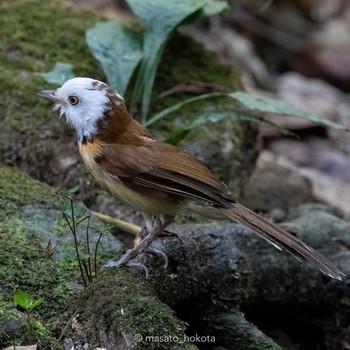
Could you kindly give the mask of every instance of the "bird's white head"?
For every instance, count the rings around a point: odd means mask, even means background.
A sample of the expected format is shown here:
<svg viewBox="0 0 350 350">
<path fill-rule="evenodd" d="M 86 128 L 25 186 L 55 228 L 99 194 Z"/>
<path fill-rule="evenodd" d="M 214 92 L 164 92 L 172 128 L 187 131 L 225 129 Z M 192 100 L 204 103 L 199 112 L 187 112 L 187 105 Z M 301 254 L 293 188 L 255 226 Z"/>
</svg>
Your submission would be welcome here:
<svg viewBox="0 0 350 350">
<path fill-rule="evenodd" d="M 107 111 L 121 104 L 123 99 L 117 92 L 104 83 L 93 79 L 77 77 L 69 80 L 56 90 L 47 90 L 39 92 L 39 95 L 54 101 L 53 111 L 60 109 L 60 116 L 65 115 L 67 122 L 71 124 L 75 129 L 80 143 L 85 138 L 89 139 L 97 132 L 98 122 L 103 120 Z"/>
</svg>

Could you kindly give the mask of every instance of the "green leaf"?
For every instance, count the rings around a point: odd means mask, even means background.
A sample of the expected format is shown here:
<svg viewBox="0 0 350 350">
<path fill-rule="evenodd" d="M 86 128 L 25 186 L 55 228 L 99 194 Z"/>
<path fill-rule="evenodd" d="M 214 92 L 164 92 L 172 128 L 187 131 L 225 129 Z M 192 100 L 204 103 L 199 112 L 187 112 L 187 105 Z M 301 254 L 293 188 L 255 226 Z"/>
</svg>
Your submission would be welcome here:
<svg viewBox="0 0 350 350">
<path fill-rule="evenodd" d="M 104 236 L 108 233 L 110 233 L 112 229 L 112 225 L 106 224 L 103 229 L 97 226 L 91 226 L 91 230 L 98 235 Z"/>
<path fill-rule="evenodd" d="M 28 310 L 32 310 L 36 308 L 44 302 L 44 298 L 42 298 L 42 297 L 35 301 L 34 300 L 32 296 L 20 289 L 18 291 L 13 297 L 14 302 L 19 306 L 23 308 Z"/>
<path fill-rule="evenodd" d="M 75 186 L 69 189 L 68 194 L 71 195 L 75 193 L 79 190 L 79 185 Z"/>
<path fill-rule="evenodd" d="M 64 198 L 62 202 L 62 212 L 69 218 L 71 218 L 72 215 L 71 210 L 71 202 L 68 198 Z"/>
<path fill-rule="evenodd" d="M 33 310 L 34 309 L 41 305 L 44 301 L 44 298 L 42 297 L 38 299 L 32 303 L 29 307 L 29 309 Z"/>
<path fill-rule="evenodd" d="M 275 99 L 269 98 L 264 96 L 252 95 L 247 93 L 241 92 L 234 92 L 227 95 L 233 98 L 244 106 L 250 110 L 256 110 L 260 112 L 267 113 L 272 113 L 277 114 L 283 116 L 292 116 L 290 115 L 301 117 L 319 124 L 336 129 L 348 130 L 347 128 L 339 124 L 329 120 L 315 113 L 309 112 L 304 111 L 289 104 L 285 102 Z"/>
<path fill-rule="evenodd" d="M 124 95 L 132 75 L 142 56 L 142 46 L 141 37 L 129 28 L 115 21 L 98 22 L 93 28 L 87 30 L 86 35 L 86 41 L 93 55 L 100 63 L 106 75 L 109 85 L 119 92 L 122 95 Z"/>
<path fill-rule="evenodd" d="M 135 68 L 142 58 L 140 69 L 135 84 L 131 105 L 133 110 L 140 102 L 142 106 L 142 117 L 144 122 L 148 113 L 154 81 L 160 59 L 166 44 L 176 27 L 187 21 L 192 21 L 201 16 L 211 15 L 228 9 L 227 0 L 179 0 L 175 1 L 153 0 L 126 0 L 132 10 L 142 21 L 144 25 L 144 31 L 143 46 L 140 38 L 135 32 L 115 21 L 100 22 L 86 32 L 86 40 L 94 57 L 99 61 L 106 75 L 110 86 L 124 94 Z"/>
<path fill-rule="evenodd" d="M 18 291 L 13 297 L 14 302 L 19 306 L 23 308 L 28 309 L 32 302 L 33 302 L 33 298 L 27 293 L 20 289 Z"/>
<path fill-rule="evenodd" d="M 231 8 L 226 0 L 204 0 L 205 5 L 204 6 L 202 10 L 204 16 L 209 16 L 214 15 L 220 13 L 224 11 L 227 11 Z"/>
<path fill-rule="evenodd" d="M 298 116 L 324 126 L 347 131 L 350 130 L 342 125 L 329 120 L 315 113 L 303 111 L 285 102 L 278 100 L 265 97 L 264 96 L 254 95 L 242 92 L 232 92 L 230 93 L 210 93 L 197 96 L 184 100 L 165 109 L 153 116 L 147 121 L 146 126 L 150 126 L 150 125 L 185 106 L 185 105 L 195 103 L 202 100 L 217 98 L 222 98 L 224 97 L 233 99 L 249 110 L 254 110 L 263 113 L 273 113 L 282 116 Z M 267 120 L 263 119 L 263 117 L 259 118 L 255 116 L 255 118 L 260 120 L 261 123 L 270 124 Z M 273 123 L 270 125 L 276 127 L 276 124 Z M 281 131 L 286 129 L 279 127 Z"/>
<path fill-rule="evenodd" d="M 66 81 L 75 77 L 74 73 L 73 72 L 73 67 L 71 64 L 59 62 L 56 62 L 56 63 L 53 69 L 49 72 L 41 73 L 40 75 L 49 83 L 61 85 L 65 83 Z"/>
<path fill-rule="evenodd" d="M 201 101 L 202 100 L 221 97 L 227 97 L 227 94 L 217 93 L 207 93 L 209 94 L 204 94 L 186 99 L 179 102 L 162 110 L 161 111 L 154 115 L 145 122 L 145 126 L 150 126 L 159 120 L 176 111 L 177 111 L 182 108 L 186 105 Z"/>
<path fill-rule="evenodd" d="M 278 130 L 285 134 L 291 134 L 288 130 L 282 127 L 277 124 L 256 116 L 247 111 L 243 111 L 239 109 L 229 109 L 227 110 L 212 110 L 204 111 L 200 112 L 193 117 L 190 121 L 186 127 L 186 129 L 191 130 L 194 128 L 204 124 L 211 123 L 216 123 L 226 119 L 236 119 L 236 120 L 253 122 L 261 125 L 265 125 Z"/>
<path fill-rule="evenodd" d="M 140 102 L 142 102 L 142 119 L 145 120 L 149 110 L 149 106 L 155 77 L 161 56 L 164 50 L 166 43 L 175 29 L 186 19 L 204 6 L 203 0 L 178 0 L 174 1 L 154 0 L 126 0 L 133 12 L 141 19 L 144 25 L 143 57 L 141 63 L 140 69 L 136 81 L 132 98 L 132 110 Z"/>
<path fill-rule="evenodd" d="M 233 119 L 241 121 L 247 121 L 256 123 L 260 125 L 265 125 L 271 128 L 279 130 L 282 133 L 288 135 L 293 135 L 288 130 L 272 122 L 266 120 L 262 118 L 258 117 L 251 113 L 247 111 L 243 111 L 239 109 L 232 109 L 222 110 L 213 109 L 209 110 L 203 110 L 197 113 L 191 117 L 186 126 L 182 129 L 178 130 L 167 139 L 167 143 L 176 144 L 182 140 L 191 130 L 197 127 L 211 123 L 216 123 L 226 119 Z"/>
</svg>

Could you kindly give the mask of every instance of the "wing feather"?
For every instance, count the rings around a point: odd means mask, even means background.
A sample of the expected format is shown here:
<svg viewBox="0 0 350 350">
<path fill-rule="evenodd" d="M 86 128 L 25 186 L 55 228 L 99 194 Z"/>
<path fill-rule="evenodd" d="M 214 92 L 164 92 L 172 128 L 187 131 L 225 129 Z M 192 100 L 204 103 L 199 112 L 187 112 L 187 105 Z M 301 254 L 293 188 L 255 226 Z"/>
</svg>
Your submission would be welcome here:
<svg viewBox="0 0 350 350">
<path fill-rule="evenodd" d="M 216 178 L 214 174 L 202 163 L 190 154 L 173 146 L 150 139 L 141 145 L 106 144 L 102 146 L 101 153 L 95 160 L 104 170 L 113 176 L 117 176 L 124 184 L 131 188 L 154 196 L 163 197 L 166 193 L 174 195 L 183 196 L 195 199 L 205 200 L 215 205 L 221 205 L 225 207 L 233 201 L 230 196 L 229 192 L 224 184 Z"/>
</svg>

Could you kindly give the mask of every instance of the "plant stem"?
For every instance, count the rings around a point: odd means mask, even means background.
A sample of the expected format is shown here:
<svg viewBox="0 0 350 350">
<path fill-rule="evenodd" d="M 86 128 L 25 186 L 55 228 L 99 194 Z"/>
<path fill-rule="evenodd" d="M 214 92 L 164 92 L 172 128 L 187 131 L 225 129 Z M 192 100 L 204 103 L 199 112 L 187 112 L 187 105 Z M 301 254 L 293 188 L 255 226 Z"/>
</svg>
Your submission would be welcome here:
<svg viewBox="0 0 350 350">
<path fill-rule="evenodd" d="M 95 246 L 94 259 L 94 266 L 95 278 L 97 275 L 97 257 L 98 247 L 102 237 L 102 233 L 100 233 L 97 241 Z"/>
<path fill-rule="evenodd" d="M 30 315 L 30 311 L 28 310 L 26 310 L 27 317 L 28 331 L 28 339 L 30 343 L 32 340 L 32 327 Z"/>
<path fill-rule="evenodd" d="M 86 235 L 87 246 L 88 262 L 88 272 L 91 282 L 92 280 L 92 269 L 91 264 L 90 247 L 89 235 L 90 219 L 92 217 L 88 216 L 87 219 Z"/>
<path fill-rule="evenodd" d="M 74 217 L 74 212 L 73 203 L 71 198 L 69 198 L 71 206 L 72 214 L 73 212 L 72 223 L 74 225 L 71 225 L 66 214 L 64 212 L 63 215 L 70 228 L 74 238 L 74 242 L 75 250 L 77 258 L 80 271 L 84 286 L 87 287 L 87 284 L 82 266 L 82 264 L 79 252 L 78 245 L 79 245 L 78 242 L 76 233 L 76 229 Z"/>
</svg>

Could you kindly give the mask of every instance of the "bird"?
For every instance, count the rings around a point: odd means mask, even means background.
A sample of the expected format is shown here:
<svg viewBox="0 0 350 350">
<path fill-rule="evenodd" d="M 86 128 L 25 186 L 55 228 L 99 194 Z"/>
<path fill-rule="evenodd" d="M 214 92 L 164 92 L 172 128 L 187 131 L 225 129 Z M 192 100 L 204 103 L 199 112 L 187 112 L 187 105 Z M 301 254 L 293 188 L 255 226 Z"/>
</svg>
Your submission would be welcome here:
<svg viewBox="0 0 350 350">
<path fill-rule="evenodd" d="M 318 269 L 324 274 L 335 279 L 342 280 L 344 273 L 322 255 L 302 241 L 266 219 L 234 200 L 225 184 L 219 180 L 213 172 L 193 155 L 175 146 L 156 140 L 147 129 L 129 114 L 122 96 L 104 82 L 84 77 L 77 77 L 67 81 L 60 87 L 55 90 L 43 90 L 37 94 L 53 102 L 53 111 L 60 110 L 60 118 L 65 114 L 66 121 L 76 130 L 79 152 L 83 161 L 100 185 L 113 196 L 142 213 L 145 219 L 144 233 L 140 242 L 130 249 L 118 261 L 107 263 L 108 267 L 135 266 L 141 263 L 132 262 L 138 255 L 151 249 L 150 245 L 181 212 L 195 212 L 209 218 L 229 219 L 247 227 L 280 250 L 285 250 L 301 261 L 309 264 Z"/>
</svg>

